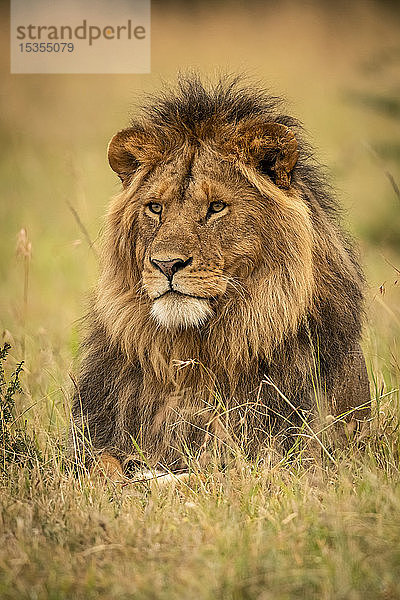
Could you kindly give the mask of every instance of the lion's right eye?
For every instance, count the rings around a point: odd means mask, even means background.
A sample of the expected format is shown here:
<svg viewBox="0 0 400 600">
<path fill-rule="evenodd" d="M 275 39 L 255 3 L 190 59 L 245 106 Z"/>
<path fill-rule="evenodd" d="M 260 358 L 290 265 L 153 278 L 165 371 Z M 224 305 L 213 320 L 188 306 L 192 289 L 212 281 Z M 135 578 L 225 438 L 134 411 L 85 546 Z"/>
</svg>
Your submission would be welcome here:
<svg viewBox="0 0 400 600">
<path fill-rule="evenodd" d="M 153 202 L 148 204 L 148 207 L 151 212 L 155 214 L 161 214 L 162 210 L 162 205 L 159 203 L 155 203 Z"/>
</svg>

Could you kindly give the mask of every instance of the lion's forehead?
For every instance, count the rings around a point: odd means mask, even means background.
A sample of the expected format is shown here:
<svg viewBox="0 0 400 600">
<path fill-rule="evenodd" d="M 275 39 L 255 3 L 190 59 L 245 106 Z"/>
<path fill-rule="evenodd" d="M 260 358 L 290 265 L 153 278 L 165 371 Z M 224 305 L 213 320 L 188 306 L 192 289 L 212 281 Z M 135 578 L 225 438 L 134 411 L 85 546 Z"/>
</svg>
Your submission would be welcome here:
<svg viewBox="0 0 400 600">
<path fill-rule="evenodd" d="M 172 200 L 189 201 L 196 200 L 200 203 L 218 199 L 218 200 L 239 197 L 243 194 L 245 183 L 241 181 L 239 176 L 234 176 L 232 167 L 228 164 L 220 164 L 206 155 L 198 154 L 189 157 L 184 154 L 176 157 L 171 161 L 157 165 L 146 182 L 145 191 L 147 197 L 165 201 Z"/>
</svg>

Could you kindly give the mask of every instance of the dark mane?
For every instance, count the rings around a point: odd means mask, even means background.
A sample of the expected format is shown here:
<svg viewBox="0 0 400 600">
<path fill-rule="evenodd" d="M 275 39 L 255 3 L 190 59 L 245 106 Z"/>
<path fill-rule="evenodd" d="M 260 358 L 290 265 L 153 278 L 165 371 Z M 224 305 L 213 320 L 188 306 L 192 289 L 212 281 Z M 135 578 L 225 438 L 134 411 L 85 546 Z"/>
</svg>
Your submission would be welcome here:
<svg viewBox="0 0 400 600">
<path fill-rule="evenodd" d="M 179 77 L 177 89 L 166 89 L 156 96 L 148 96 L 148 105 L 142 108 L 142 113 L 156 125 L 192 129 L 198 124 L 216 116 L 228 123 L 236 123 L 247 118 L 264 116 L 270 120 L 278 117 L 279 113 L 278 109 L 283 103 L 281 98 L 269 94 L 263 89 L 245 85 L 242 76 L 230 76 L 221 78 L 214 84 L 205 85 L 197 74 L 186 77 Z M 291 125 L 296 125 L 296 120 L 289 117 L 282 117 L 289 120 Z"/>
</svg>

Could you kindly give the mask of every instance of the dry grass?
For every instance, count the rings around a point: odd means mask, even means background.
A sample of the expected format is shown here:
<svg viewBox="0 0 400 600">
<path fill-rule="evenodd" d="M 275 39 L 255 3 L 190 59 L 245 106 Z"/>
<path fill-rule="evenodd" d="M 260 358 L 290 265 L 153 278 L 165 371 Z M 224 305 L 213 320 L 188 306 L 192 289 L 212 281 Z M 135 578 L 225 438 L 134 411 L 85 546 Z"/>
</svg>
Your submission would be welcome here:
<svg viewBox="0 0 400 600">
<path fill-rule="evenodd" d="M 398 121 L 395 101 L 400 75 L 399 15 L 377 4 L 358 3 L 333 10 L 318 4 L 301 7 L 288 3 L 244 9 L 233 3 L 212 7 L 204 3 L 195 8 L 153 7 L 153 76 L 8 76 L 7 47 L 2 47 L 4 79 L 0 104 L 0 119 L 2 198 L 0 205 L 0 335 L 12 344 L 9 371 L 25 356 L 24 394 L 17 398 L 16 409 L 39 445 L 43 458 L 31 467 L 12 466 L 0 482 L 0 597 L 5 599 L 176 598 L 283 599 L 287 598 L 390 599 L 400 598 L 400 485 L 399 468 L 400 281 L 399 200 L 392 180 L 399 182 Z M 62 451 L 69 420 L 70 372 L 73 368 L 80 336 L 77 320 L 84 312 L 85 296 L 96 277 L 96 257 L 86 240 L 96 240 L 107 201 L 118 185 L 104 160 L 107 141 L 127 120 L 127 113 L 141 91 L 158 88 L 160 76 L 168 78 L 189 65 L 210 73 L 217 67 L 246 71 L 292 99 L 292 111 L 304 121 L 341 191 L 350 229 L 358 236 L 370 286 L 364 343 L 374 396 L 372 433 L 363 452 L 348 448 L 333 464 L 329 461 L 297 459 L 281 462 L 273 454 L 266 462 L 250 466 L 238 456 L 223 474 L 211 466 L 201 479 L 164 487 L 146 484 L 118 488 L 71 475 Z M 17 234 L 25 227 L 32 253 L 22 252 L 22 261 L 16 258 Z M 9 22 L 4 14 L 0 24 L 5 32 Z"/>
</svg>

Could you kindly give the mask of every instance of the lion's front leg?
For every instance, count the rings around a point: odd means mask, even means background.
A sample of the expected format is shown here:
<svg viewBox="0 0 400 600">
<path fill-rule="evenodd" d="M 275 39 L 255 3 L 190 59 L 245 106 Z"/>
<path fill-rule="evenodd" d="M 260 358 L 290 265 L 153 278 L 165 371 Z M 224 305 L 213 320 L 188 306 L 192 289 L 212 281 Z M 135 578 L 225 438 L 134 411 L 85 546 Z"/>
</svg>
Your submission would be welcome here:
<svg viewBox="0 0 400 600">
<path fill-rule="evenodd" d="M 106 452 L 103 452 L 99 457 L 93 464 L 90 469 L 90 475 L 97 477 L 103 477 L 107 480 L 113 483 L 123 483 L 127 481 L 127 478 L 125 477 L 121 463 L 118 459 Z"/>
</svg>

